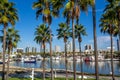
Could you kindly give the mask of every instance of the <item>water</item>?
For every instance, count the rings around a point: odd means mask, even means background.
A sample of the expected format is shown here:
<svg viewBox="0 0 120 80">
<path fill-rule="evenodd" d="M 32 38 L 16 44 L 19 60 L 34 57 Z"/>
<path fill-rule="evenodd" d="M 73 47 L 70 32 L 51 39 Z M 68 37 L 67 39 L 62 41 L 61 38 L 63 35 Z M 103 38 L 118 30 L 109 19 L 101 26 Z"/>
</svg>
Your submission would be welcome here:
<svg viewBox="0 0 120 80">
<path fill-rule="evenodd" d="M 15 61 L 10 64 L 12 65 L 26 68 L 42 68 L 42 61 L 38 61 L 35 63 L 31 63 L 17 62 Z M 111 65 L 110 61 L 104 61 L 102 62 L 98 62 L 99 66 L 99 73 L 102 74 L 110 74 L 111 70 Z M 87 73 L 95 73 L 95 62 L 83 62 L 83 71 Z M 53 60 L 53 68 L 56 69 L 65 69 L 65 64 L 64 60 L 56 60 L 58 61 Z M 114 71 L 115 75 L 120 75 L 120 61 L 114 61 L 113 65 L 114 63 Z M 73 61 L 68 61 L 68 70 L 73 70 Z M 45 61 L 45 66 L 46 68 L 50 68 L 50 61 L 48 60 Z M 77 62 L 76 66 L 76 70 L 80 72 L 80 62 Z"/>
</svg>

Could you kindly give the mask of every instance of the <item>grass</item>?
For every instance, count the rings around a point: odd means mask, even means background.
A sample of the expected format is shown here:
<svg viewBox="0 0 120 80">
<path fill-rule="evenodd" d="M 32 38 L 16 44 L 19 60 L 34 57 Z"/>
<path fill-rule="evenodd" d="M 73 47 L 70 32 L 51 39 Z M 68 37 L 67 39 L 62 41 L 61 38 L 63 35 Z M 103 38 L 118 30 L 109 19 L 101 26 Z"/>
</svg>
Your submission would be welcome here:
<svg viewBox="0 0 120 80">
<path fill-rule="evenodd" d="M 8 80 L 31 80 L 31 78 L 11 78 Z M 65 80 L 65 78 L 56 78 L 53 80 Z M 33 80 L 42 80 L 42 78 L 40 79 L 41 78 L 36 78 Z M 94 79 L 83 79 L 86 80 L 96 80 Z M 74 80 L 72 78 L 68 78 L 68 80 Z M 50 78 L 46 78 L 46 80 L 50 80 Z M 106 79 L 99 79 L 102 80 L 108 80 Z M 78 80 L 80 80 L 79 78 Z M 0 80 L 1 80 L 1 79 L 0 78 Z"/>
</svg>

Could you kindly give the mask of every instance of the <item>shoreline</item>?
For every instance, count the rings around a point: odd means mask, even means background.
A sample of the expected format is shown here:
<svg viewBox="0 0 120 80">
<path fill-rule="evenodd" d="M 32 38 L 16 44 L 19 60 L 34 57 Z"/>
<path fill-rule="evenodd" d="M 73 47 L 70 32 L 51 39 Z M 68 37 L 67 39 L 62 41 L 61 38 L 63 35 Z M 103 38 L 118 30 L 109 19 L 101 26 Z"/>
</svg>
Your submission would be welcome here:
<svg viewBox="0 0 120 80">
<path fill-rule="evenodd" d="M 26 68 L 15 66 L 10 66 L 9 71 L 11 72 L 9 73 L 20 72 L 25 72 L 29 71 L 32 72 L 32 68 Z M 55 73 L 59 73 L 64 74 L 65 73 L 65 69 L 53 69 L 54 73 L 57 72 Z M 43 71 L 42 68 L 34 68 L 34 72 L 42 72 Z M 95 74 L 93 73 L 85 73 L 84 71 L 84 75 L 95 76 Z M 109 74 L 99 74 L 99 76 L 112 76 Z M 73 71 L 71 70 L 67 70 L 68 74 L 73 74 Z M 50 73 L 51 70 L 50 69 L 46 69 L 45 71 L 46 73 Z M 2 72 L 2 64 L 0 64 L 0 72 Z M 76 71 L 76 74 L 78 75 L 82 74 L 80 72 Z M 115 75 L 115 77 L 120 77 L 120 75 Z M 7 66 L 4 67 L 6 67 L 5 70 L 6 71 Z"/>
</svg>

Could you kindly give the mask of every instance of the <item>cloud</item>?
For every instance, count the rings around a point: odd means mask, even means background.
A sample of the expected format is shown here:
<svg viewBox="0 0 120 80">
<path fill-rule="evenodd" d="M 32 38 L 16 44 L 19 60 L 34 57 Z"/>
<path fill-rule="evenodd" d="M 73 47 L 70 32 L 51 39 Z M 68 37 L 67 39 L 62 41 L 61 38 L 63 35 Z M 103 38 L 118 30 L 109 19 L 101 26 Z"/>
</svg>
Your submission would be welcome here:
<svg viewBox="0 0 120 80">
<path fill-rule="evenodd" d="M 97 43 L 98 49 L 105 49 L 110 46 L 110 36 L 100 36 L 98 37 L 97 38 Z M 113 45 L 115 46 L 116 45 L 116 41 L 114 37 L 113 39 Z M 94 40 L 92 39 L 93 40 L 89 40 L 89 42 L 93 44 Z"/>
<path fill-rule="evenodd" d="M 97 38 L 98 42 L 101 42 L 102 43 L 110 41 L 110 36 L 101 36 Z"/>
<path fill-rule="evenodd" d="M 57 39 L 57 36 L 53 36 L 53 39 Z"/>
<path fill-rule="evenodd" d="M 97 40 L 98 48 L 103 49 L 107 47 L 108 46 L 110 46 L 110 37 L 108 36 L 101 36 L 97 38 Z"/>
</svg>

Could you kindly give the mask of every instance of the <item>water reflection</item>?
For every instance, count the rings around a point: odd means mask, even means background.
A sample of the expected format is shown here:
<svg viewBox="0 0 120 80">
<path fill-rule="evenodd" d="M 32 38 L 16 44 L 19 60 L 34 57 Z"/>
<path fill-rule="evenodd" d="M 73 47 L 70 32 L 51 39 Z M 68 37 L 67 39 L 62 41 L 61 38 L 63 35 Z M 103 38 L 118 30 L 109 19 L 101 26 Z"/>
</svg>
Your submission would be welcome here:
<svg viewBox="0 0 120 80">
<path fill-rule="evenodd" d="M 43 64 L 42 59 L 41 61 L 37 61 L 34 65 L 34 63 L 30 63 L 16 62 L 12 62 L 11 65 L 22 67 L 29 68 L 42 68 L 42 62 Z M 99 68 L 99 73 L 102 74 L 110 74 L 111 70 L 111 62 L 109 61 L 105 61 L 103 62 L 98 62 Z M 95 62 L 84 62 L 82 63 L 83 65 L 83 71 L 87 73 L 94 73 L 95 71 Z M 56 69 L 65 69 L 65 61 L 63 60 L 53 60 L 53 68 Z M 114 61 L 114 72 L 116 75 L 120 75 L 120 61 Z M 68 61 L 68 66 L 67 64 L 68 70 L 73 70 L 73 61 Z M 80 62 L 76 62 L 76 70 L 80 72 L 81 72 L 81 68 L 80 65 L 81 63 Z M 45 61 L 45 65 L 47 69 L 48 67 L 50 70 L 50 60 L 49 59 Z"/>
</svg>

